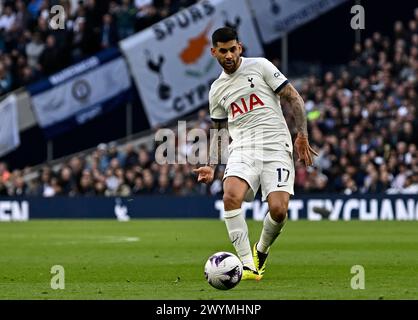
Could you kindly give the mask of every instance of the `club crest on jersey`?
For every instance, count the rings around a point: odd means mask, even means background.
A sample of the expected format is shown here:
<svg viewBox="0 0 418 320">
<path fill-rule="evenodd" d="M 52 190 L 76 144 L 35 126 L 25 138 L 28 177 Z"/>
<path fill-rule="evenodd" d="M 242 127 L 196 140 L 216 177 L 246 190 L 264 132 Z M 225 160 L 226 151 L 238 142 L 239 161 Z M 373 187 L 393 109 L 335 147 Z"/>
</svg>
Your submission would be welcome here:
<svg viewBox="0 0 418 320">
<path fill-rule="evenodd" d="M 253 110 L 255 106 L 259 105 L 260 106 L 264 106 L 264 104 L 262 100 L 254 93 L 252 93 L 249 97 L 248 99 L 241 98 L 240 101 L 235 102 L 231 103 L 230 108 L 231 106 L 232 118 L 234 118 L 238 114 L 240 115 L 248 112 Z"/>
<path fill-rule="evenodd" d="M 250 87 L 252 88 L 256 87 L 255 86 L 253 82 L 253 78 L 248 77 L 247 80 L 248 78 L 248 82 L 250 82 Z"/>
</svg>

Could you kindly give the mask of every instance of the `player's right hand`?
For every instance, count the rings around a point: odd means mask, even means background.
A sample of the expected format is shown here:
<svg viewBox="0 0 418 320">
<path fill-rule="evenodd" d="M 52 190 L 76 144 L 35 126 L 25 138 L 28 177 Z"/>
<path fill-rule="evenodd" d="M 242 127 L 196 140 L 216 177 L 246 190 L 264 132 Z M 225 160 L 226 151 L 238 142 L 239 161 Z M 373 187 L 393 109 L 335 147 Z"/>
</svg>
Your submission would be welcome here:
<svg viewBox="0 0 418 320">
<path fill-rule="evenodd" d="M 214 170 L 212 167 L 208 166 L 204 166 L 193 170 L 193 172 L 197 173 L 198 175 L 198 182 L 202 182 L 207 184 L 212 182 L 214 178 Z"/>
</svg>

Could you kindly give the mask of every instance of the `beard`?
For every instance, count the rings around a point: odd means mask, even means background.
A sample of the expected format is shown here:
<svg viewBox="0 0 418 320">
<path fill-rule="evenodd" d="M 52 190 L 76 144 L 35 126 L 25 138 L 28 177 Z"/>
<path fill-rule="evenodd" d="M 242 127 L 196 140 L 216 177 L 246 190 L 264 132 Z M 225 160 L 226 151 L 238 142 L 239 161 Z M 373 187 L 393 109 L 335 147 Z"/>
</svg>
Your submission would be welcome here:
<svg viewBox="0 0 418 320">
<path fill-rule="evenodd" d="M 226 60 L 222 63 L 220 63 L 223 68 L 228 71 L 232 73 L 233 72 L 236 70 L 237 62 L 234 60 Z"/>
</svg>

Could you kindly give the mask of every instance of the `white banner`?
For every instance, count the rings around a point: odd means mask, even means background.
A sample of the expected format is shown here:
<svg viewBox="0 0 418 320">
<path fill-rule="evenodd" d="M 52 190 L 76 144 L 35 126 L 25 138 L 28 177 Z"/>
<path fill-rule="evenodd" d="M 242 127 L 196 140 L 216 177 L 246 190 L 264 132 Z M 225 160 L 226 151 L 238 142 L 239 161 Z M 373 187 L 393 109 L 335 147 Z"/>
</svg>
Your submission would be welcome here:
<svg viewBox="0 0 418 320">
<path fill-rule="evenodd" d="M 75 126 L 80 125 L 114 107 L 116 98 L 125 98 L 127 90 L 131 88 L 131 83 L 126 63 L 122 56 L 111 52 L 110 55 L 99 54 L 70 67 L 29 88 L 32 98 L 33 108 L 38 120 L 39 124 L 45 131 L 46 135 L 53 136 L 67 130 Z"/>
<path fill-rule="evenodd" d="M 255 15 L 258 26 L 264 43 L 269 43 L 281 37 L 283 33 L 287 33 L 293 30 L 299 26 L 308 22 L 337 6 L 347 1 L 348 0 L 275 0 L 269 1 L 249 0 Z"/>
<path fill-rule="evenodd" d="M 17 108 L 16 97 L 13 93 L 0 103 L 0 157 L 8 153 L 17 148 L 20 144 L 20 140 L 18 122 Z"/>
<path fill-rule="evenodd" d="M 208 0 L 200 2 L 169 17 L 147 29 L 120 42 L 121 48 L 127 58 L 134 79 L 144 105 L 147 116 L 152 127 L 162 124 L 188 113 L 208 102 L 208 94 L 210 86 L 221 72 L 221 68 L 215 59 L 210 55 L 211 41 L 211 35 L 216 29 L 226 25 L 235 27 L 245 49 L 245 56 L 263 56 L 263 50 L 256 33 L 247 3 L 241 0 Z"/>
</svg>

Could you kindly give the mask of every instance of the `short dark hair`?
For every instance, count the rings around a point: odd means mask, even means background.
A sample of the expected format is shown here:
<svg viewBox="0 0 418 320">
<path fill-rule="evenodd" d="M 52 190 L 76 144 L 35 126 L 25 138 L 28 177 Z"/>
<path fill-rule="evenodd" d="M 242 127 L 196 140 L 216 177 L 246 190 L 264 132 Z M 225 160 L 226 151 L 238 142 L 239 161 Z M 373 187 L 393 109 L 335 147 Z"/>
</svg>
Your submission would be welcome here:
<svg viewBox="0 0 418 320">
<path fill-rule="evenodd" d="M 227 42 L 232 40 L 236 40 L 239 41 L 238 36 L 238 35 L 235 29 L 228 27 L 221 27 L 223 28 L 219 28 L 213 32 L 212 37 L 212 43 L 213 47 L 216 47 L 218 41 L 219 42 Z"/>
</svg>

